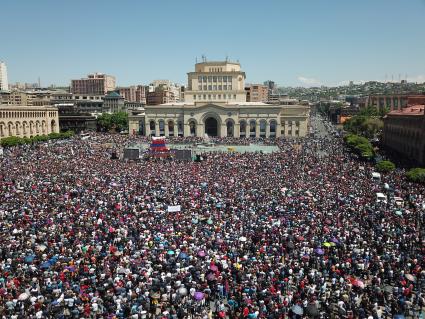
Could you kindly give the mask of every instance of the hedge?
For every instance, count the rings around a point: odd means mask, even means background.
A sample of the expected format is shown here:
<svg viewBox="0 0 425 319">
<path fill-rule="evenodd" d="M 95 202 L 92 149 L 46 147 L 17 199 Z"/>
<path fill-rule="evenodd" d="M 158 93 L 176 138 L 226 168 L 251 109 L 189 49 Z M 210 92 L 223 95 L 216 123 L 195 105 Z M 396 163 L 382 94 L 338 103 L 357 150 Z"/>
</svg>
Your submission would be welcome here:
<svg viewBox="0 0 425 319">
<path fill-rule="evenodd" d="M 1 139 L 0 141 L 0 145 L 4 147 L 10 147 L 19 145 L 30 144 L 39 142 L 43 142 L 54 139 L 63 139 L 72 137 L 75 133 L 72 131 L 66 131 L 68 132 L 60 133 L 51 133 L 48 135 L 39 135 L 31 137 L 32 138 L 24 137 L 23 138 L 19 137 L 13 136 Z"/>
</svg>

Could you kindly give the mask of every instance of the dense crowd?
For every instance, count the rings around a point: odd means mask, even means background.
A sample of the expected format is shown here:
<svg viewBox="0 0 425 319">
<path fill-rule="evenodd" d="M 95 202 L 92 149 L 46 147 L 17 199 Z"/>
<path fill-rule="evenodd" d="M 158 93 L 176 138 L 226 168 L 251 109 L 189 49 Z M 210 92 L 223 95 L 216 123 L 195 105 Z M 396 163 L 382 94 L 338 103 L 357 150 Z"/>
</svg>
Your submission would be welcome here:
<svg viewBox="0 0 425 319">
<path fill-rule="evenodd" d="M 62 141 L 8 149 L 0 160 L 0 318 L 346 318 L 391 318 L 396 315 L 418 317 L 425 304 L 424 187 L 407 182 L 400 170 L 382 176 L 382 181 L 372 181 L 373 164 L 359 160 L 344 149 L 341 140 L 331 137 L 308 138 L 297 140 L 262 140 L 267 144 L 277 144 L 280 150 L 272 154 L 248 153 L 215 153 L 202 162 L 193 162 L 158 160 L 133 162 L 112 159 L 106 144 L 123 145 L 134 142 L 136 138 L 117 135 L 94 134 L 90 139 Z M 376 202 L 376 192 L 386 192 L 388 202 Z M 403 198 L 405 207 L 397 206 L 391 195 Z M 217 143 L 230 141 L 215 139 Z"/>
</svg>

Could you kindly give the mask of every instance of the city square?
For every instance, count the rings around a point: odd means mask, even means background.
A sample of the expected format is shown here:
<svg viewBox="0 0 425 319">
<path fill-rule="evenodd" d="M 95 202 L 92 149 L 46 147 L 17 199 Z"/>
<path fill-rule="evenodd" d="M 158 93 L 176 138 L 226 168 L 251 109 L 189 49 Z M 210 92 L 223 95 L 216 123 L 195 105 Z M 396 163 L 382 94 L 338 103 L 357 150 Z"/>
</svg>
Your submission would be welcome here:
<svg viewBox="0 0 425 319">
<path fill-rule="evenodd" d="M 2 36 L 0 55 L 0 319 L 425 319 L 425 53 L 423 20 L 425 5 L 424 0 L 292 1 L 268 0 L 260 2 L 217 0 L 212 2 L 76 0 L 67 2 L 14 0 L 0 4 Z"/>
</svg>

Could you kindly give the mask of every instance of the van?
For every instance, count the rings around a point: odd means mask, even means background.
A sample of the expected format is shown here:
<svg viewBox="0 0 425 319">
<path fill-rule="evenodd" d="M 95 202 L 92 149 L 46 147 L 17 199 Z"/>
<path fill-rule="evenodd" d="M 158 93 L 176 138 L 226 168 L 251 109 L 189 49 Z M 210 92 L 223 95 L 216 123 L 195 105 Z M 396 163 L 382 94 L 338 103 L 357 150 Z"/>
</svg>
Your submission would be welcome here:
<svg viewBox="0 0 425 319">
<path fill-rule="evenodd" d="M 376 201 L 377 203 L 384 202 L 382 203 L 387 203 L 387 196 L 382 193 L 376 193 Z"/>
<path fill-rule="evenodd" d="M 395 204 L 399 207 L 404 207 L 404 200 L 400 197 L 394 197 Z"/>
<path fill-rule="evenodd" d="M 372 172 L 372 180 L 376 182 L 380 182 L 381 180 L 381 174 L 377 172 Z"/>
</svg>

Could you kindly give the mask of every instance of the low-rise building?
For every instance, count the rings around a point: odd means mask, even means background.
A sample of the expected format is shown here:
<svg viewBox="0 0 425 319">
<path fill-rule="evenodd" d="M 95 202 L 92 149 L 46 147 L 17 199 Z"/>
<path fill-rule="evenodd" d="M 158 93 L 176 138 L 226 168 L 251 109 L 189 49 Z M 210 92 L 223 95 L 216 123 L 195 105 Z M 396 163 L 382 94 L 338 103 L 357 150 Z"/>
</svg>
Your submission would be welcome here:
<svg viewBox="0 0 425 319">
<path fill-rule="evenodd" d="M 245 87 L 246 95 L 246 101 L 249 102 L 267 102 L 268 100 L 269 91 L 268 86 L 259 84 L 252 84 L 250 85 Z"/>
<path fill-rule="evenodd" d="M 103 112 L 114 113 L 122 111 L 125 111 L 125 102 L 123 97 L 116 92 L 109 92 L 103 99 Z"/>
<path fill-rule="evenodd" d="M 40 107 L 36 106 L 0 106 L 0 138 L 11 137 L 9 136 L 26 137 L 30 137 L 38 135 L 46 135 L 53 132 L 58 133 L 59 131 L 59 123 L 58 110 L 56 107 L 44 106 Z"/>
<path fill-rule="evenodd" d="M 384 118 L 383 140 L 382 141 L 383 145 L 389 149 L 394 151 L 421 165 L 425 165 L 425 118 L 424 111 L 425 105 L 413 105 L 400 110 L 394 110 L 388 113 Z"/>
</svg>

